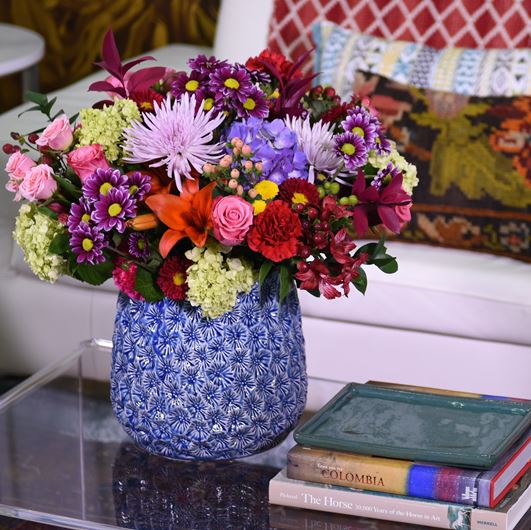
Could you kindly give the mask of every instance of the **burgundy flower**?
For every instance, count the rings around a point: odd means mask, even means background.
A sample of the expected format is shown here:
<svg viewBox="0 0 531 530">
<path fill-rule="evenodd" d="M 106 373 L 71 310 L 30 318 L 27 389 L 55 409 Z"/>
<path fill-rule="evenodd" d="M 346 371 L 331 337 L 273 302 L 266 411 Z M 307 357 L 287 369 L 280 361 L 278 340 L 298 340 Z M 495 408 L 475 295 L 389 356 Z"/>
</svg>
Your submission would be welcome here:
<svg viewBox="0 0 531 530">
<path fill-rule="evenodd" d="M 343 264 L 349 263 L 353 259 L 350 257 L 350 253 L 356 246 L 356 244 L 350 236 L 345 228 L 341 228 L 338 232 L 331 237 L 330 244 L 330 251 L 333 257 L 338 263 Z"/>
<path fill-rule="evenodd" d="M 340 277 L 335 277 L 331 275 L 329 270 L 323 262 L 315 260 L 310 263 L 300 261 L 297 265 L 298 272 L 295 274 L 295 278 L 301 281 L 300 288 L 310 291 L 314 291 L 318 290 L 326 299 L 333 299 L 341 296 L 341 292 L 333 286 L 339 285 L 342 280 Z"/>
<path fill-rule="evenodd" d="M 319 201 L 319 194 L 315 185 L 301 178 L 288 178 L 279 186 L 279 198 L 291 204 L 317 205 Z"/>
<path fill-rule="evenodd" d="M 350 292 L 350 283 L 354 280 L 359 277 L 359 270 L 364 263 L 368 260 L 369 256 L 367 253 L 362 253 L 355 258 L 352 258 L 342 266 L 341 276 L 343 284 L 343 289 L 345 296 L 348 296 Z"/>
<path fill-rule="evenodd" d="M 369 218 L 372 226 L 380 222 L 387 228 L 395 233 L 400 233 L 400 218 L 399 213 L 403 207 L 411 203 L 411 198 L 402 188 L 402 184 L 403 178 L 401 173 L 391 179 L 390 184 L 380 190 L 371 185 L 367 186 L 365 178 L 362 171 L 358 171 L 358 175 L 352 187 L 352 194 L 358 198 L 358 202 L 353 211 L 354 221 L 356 230 L 359 237 L 365 235 L 369 226 Z M 375 219 L 374 217 L 375 212 L 377 214 Z"/>
</svg>

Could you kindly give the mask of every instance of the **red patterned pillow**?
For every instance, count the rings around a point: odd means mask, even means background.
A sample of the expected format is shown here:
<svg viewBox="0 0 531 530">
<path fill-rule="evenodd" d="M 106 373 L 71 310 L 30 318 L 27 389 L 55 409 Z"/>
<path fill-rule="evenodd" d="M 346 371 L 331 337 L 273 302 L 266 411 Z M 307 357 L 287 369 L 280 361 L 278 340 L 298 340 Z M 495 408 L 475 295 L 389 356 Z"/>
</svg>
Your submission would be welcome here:
<svg viewBox="0 0 531 530">
<path fill-rule="evenodd" d="M 311 36 L 311 27 L 313 23 L 327 19 L 344 27 L 390 40 L 405 40 L 426 44 L 435 48 L 452 47 L 481 48 L 518 48 L 531 46 L 530 38 L 526 28 L 529 16 L 524 5 L 526 0 L 275 0 L 274 12 L 270 22 L 269 45 L 272 50 L 283 53 L 289 58 L 294 59 L 313 47 Z"/>
</svg>

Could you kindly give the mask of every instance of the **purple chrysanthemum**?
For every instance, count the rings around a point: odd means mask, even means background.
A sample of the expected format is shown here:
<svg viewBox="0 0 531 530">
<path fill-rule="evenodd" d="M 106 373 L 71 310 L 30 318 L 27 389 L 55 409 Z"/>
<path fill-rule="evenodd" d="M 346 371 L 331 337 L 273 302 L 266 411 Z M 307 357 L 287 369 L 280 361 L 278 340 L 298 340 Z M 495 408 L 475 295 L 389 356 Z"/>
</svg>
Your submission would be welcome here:
<svg viewBox="0 0 531 530">
<path fill-rule="evenodd" d="M 213 139 L 213 132 L 223 121 L 225 116 L 214 111 L 204 112 L 203 103 L 197 110 L 195 95 L 184 94 L 179 101 L 172 100 L 169 95 L 160 107 L 156 102 L 154 114 L 144 115 L 144 123 L 136 121 L 124 131 L 125 143 L 124 148 L 129 154 L 123 160 L 134 163 L 149 163 L 150 167 L 166 166 L 168 176 L 175 179 L 178 189 L 182 190 L 182 176 L 192 179 L 192 167 L 201 172 L 205 163 L 217 163 L 222 156 L 222 148 L 220 143 L 211 143 Z"/>
<path fill-rule="evenodd" d="M 110 190 L 113 189 L 127 188 L 127 177 L 121 173 L 118 169 L 106 169 L 98 168 L 92 176 L 84 183 L 82 188 L 83 194 L 87 201 L 94 202 L 107 195 Z"/>
<path fill-rule="evenodd" d="M 178 73 L 176 80 L 172 83 L 171 92 L 178 100 L 184 93 L 193 94 L 202 87 L 206 80 L 206 76 L 195 70 L 189 74 L 182 72 Z"/>
<path fill-rule="evenodd" d="M 233 66 L 225 66 L 212 73 L 210 77 L 211 89 L 216 95 L 216 99 L 224 99 L 222 98 L 236 99 L 243 104 L 251 92 L 253 86 L 249 75 L 246 69 L 242 67 L 238 68 Z"/>
<path fill-rule="evenodd" d="M 87 226 L 91 224 L 91 215 L 92 211 L 91 204 L 85 198 L 80 198 L 79 203 L 72 203 L 67 221 L 67 225 L 68 229 L 71 233 L 82 223 L 86 224 Z"/>
<path fill-rule="evenodd" d="M 391 154 L 391 144 L 388 139 L 384 135 L 381 129 L 378 135 L 375 140 L 375 146 L 374 148 L 379 155 Z"/>
<path fill-rule="evenodd" d="M 127 175 L 127 184 L 129 192 L 132 198 L 136 201 L 142 201 L 147 193 L 151 190 L 151 176 L 144 174 L 139 171 L 136 171 Z"/>
<path fill-rule="evenodd" d="M 144 233 L 133 233 L 129 236 L 128 245 L 129 254 L 134 257 L 140 259 L 145 259 L 149 257 L 150 253 L 148 239 Z"/>
<path fill-rule="evenodd" d="M 358 106 L 348 112 L 347 117 L 341 124 L 345 132 L 349 132 L 361 137 L 363 140 L 368 150 L 374 148 L 379 129 L 377 126 L 379 122 L 373 118 L 367 110 L 362 107 Z"/>
<path fill-rule="evenodd" d="M 367 160 L 368 152 L 366 145 L 362 138 L 359 135 L 349 132 L 335 136 L 334 140 L 335 142 L 335 152 L 342 157 L 346 168 L 352 171 L 365 164 Z"/>
<path fill-rule="evenodd" d="M 243 118 L 249 117 L 253 117 L 261 119 L 265 119 L 269 114 L 269 108 L 267 104 L 265 94 L 259 89 L 253 86 L 251 89 L 247 98 L 243 103 L 238 100 L 236 104 L 238 115 Z"/>
<path fill-rule="evenodd" d="M 72 250 L 77 256 L 77 263 L 83 263 L 87 262 L 93 265 L 96 265 L 105 261 L 102 251 L 107 245 L 104 234 L 95 227 L 88 226 L 84 223 L 80 223 L 73 231 L 70 240 L 70 246 Z"/>
<path fill-rule="evenodd" d="M 124 189 L 112 188 L 108 193 L 95 203 L 95 208 L 91 216 L 92 220 L 96 223 L 98 229 L 108 231 L 115 229 L 120 233 L 124 232 L 126 228 L 126 220 L 135 215 L 135 202 L 130 195 L 128 189 Z"/>
<path fill-rule="evenodd" d="M 387 163 L 389 164 L 384 168 L 380 169 L 370 184 L 375 187 L 380 191 L 386 180 L 391 180 L 401 174 L 401 171 L 397 168 L 391 163 Z M 387 179 L 388 175 L 390 177 Z"/>
<path fill-rule="evenodd" d="M 217 59 L 213 56 L 208 57 L 203 54 L 199 54 L 196 58 L 188 60 L 188 64 L 192 70 L 196 70 L 202 74 L 206 74 L 214 70 L 228 65 L 227 61 L 225 60 L 222 61 Z"/>
</svg>

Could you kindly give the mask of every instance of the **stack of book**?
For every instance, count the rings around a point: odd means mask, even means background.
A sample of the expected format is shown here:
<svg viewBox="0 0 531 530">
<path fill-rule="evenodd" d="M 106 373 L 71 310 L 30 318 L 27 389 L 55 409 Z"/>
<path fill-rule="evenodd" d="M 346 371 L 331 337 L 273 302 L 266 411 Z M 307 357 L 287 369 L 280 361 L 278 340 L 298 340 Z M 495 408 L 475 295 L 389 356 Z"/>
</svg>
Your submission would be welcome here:
<svg viewBox="0 0 531 530">
<path fill-rule="evenodd" d="M 381 384 L 348 385 L 329 403 L 294 434 L 298 444 L 288 452 L 288 465 L 270 481 L 269 498 L 273 504 L 457 530 L 513 530 L 531 507 L 531 403 L 527 401 L 479 396 L 452 392 Z"/>
</svg>

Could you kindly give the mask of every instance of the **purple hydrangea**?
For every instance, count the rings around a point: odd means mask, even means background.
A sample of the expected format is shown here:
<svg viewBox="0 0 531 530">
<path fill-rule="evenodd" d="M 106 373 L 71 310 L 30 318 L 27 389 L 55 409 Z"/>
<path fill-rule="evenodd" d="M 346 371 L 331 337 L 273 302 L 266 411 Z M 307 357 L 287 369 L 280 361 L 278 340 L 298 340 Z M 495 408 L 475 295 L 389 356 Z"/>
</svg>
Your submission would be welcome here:
<svg viewBox="0 0 531 530">
<path fill-rule="evenodd" d="M 308 178 L 308 159 L 297 143 L 297 136 L 281 119 L 276 119 L 271 122 L 266 122 L 252 117 L 241 122 L 233 123 L 227 134 L 227 140 L 237 137 L 250 146 L 252 150 L 251 161 L 262 163 L 262 178 L 271 180 L 278 184 L 289 178 Z"/>
<path fill-rule="evenodd" d="M 387 163 L 389 164 L 384 168 L 380 169 L 376 175 L 371 182 L 371 186 L 375 187 L 380 191 L 382 187 L 386 182 L 386 180 L 390 181 L 401 174 L 401 171 L 397 168 L 391 163 Z"/>
<path fill-rule="evenodd" d="M 358 106 L 348 112 L 347 117 L 341 124 L 345 132 L 349 132 L 359 136 L 363 139 L 368 150 L 373 149 L 380 129 L 378 120 L 372 117 L 368 111 L 362 107 Z"/>
<path fill-rule="evenodd" d="M 72 250 L 77 256 L 77 263 L 88 263 L 96 265 L 105 261 L 102 251 L 107 247 L 107 243 L 105 239 L 104 234 L 95 227 L 92 227 L 82 222 L 72 231 L 70 241 L 70 246 Z"/>
<path fill-rule="evenodd" d="M 362 166 L 367 162 L 368 152 L 366 145 L 362 138 L 358 135 L 351 132 L 336 135 L 334 139 L 336 153 L 341 156 L 347 169 L 353 171 Z"/>
<path fill-rule="evenodd" d="M 92 208 L 91 204 L 82 197 L 79 201 L 79 203 L 72 203 L 67 221 L 67 226 L 69 231 L 72 232 L 82 223 L 86 224 L 87 226 L 91 224 L 91 218 Z"/>
<path fill-rule="evenodd" d="M 120 233 L 124 232 L 126 228 L 126 220 L 135 216 L 135 202 L 131 197 L 127 188 L 114 188 L 109 190 L 107 194 L 102 196 L 94 205 L 94 210 L 91 217 L 99 230 L 109 231 L 115 229 Z"/>
<path fill-rule="evenodd" d="M 127 177 L 118 170 L 116 169 L 104 169 L 98 168 L 94 174 L 84 183 L 82 188 L 83 194 L 87 201 L 92 202 L 98 201 L 102 197 L 106 196 L 111 189 L 127 189 Z"/>
<path fill-rule="evenodd" d="M 232 66 L 225 66 L 214 71 L 210 77 L 210 88 L 216 95 L 216 99 L 221 100 L 226 98 L 229 100 L 237 100 L 243 104 L 251 92 L 253 86 L 249 74 L 245 68 Z"/>
<path fill-rule="evenodd" d="M 144 259 L 148 258 L 150 254 L 148 238 L 145 234 L 136 232 L 129 235 L 128 246 L 129 254 L 134 257 L 140 259 Z"/>
<path fill-rule="evenodd" d="M 139 171 L 135 171 L 127 175 L 127 183 L 130 195 L 136 201 L 142 201 L 147 193 L 151 190 L 151 176 L 144 174 Z"/>
</svg>

